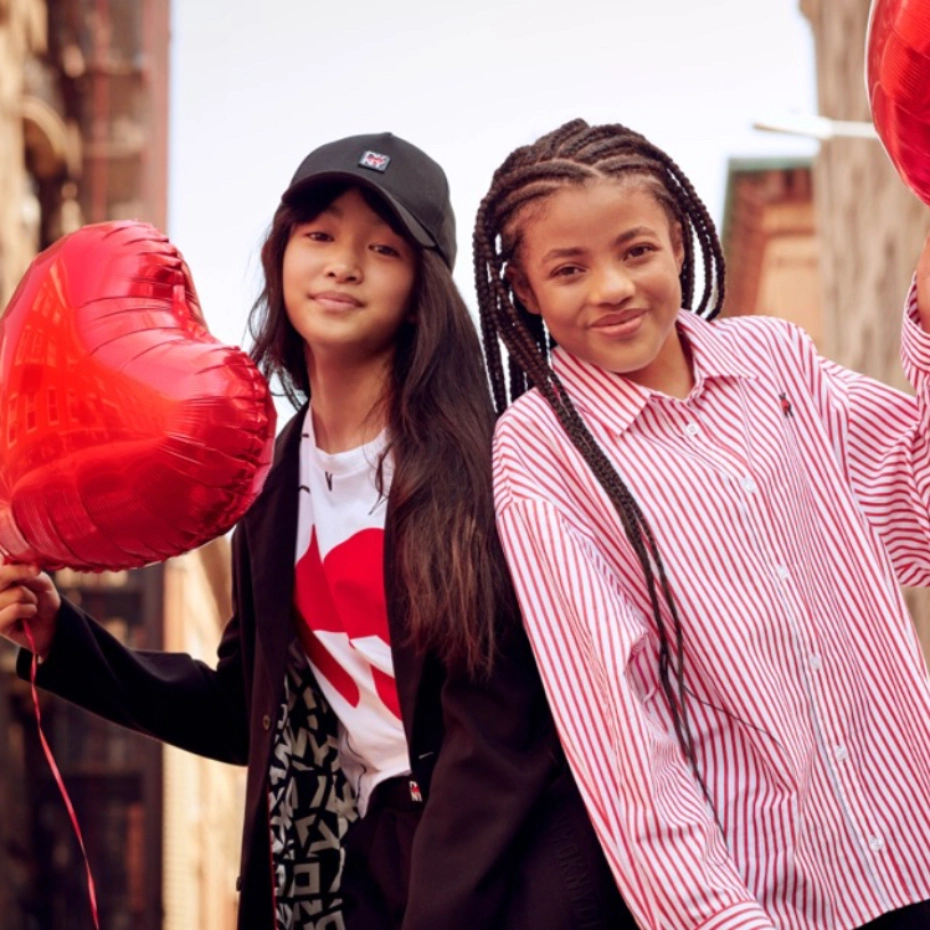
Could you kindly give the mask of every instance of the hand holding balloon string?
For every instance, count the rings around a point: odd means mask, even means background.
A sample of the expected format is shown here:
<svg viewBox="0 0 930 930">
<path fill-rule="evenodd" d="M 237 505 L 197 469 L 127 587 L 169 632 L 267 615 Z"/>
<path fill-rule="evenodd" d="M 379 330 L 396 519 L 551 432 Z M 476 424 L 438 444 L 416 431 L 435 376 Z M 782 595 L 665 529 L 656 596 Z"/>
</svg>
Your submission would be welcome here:
<svg viewBox="0 0 930 930">
<path fill-rule="evenodd" d="M 61 599 L 50 577 L 35 565 L 19 564 L 0 564 L 0 634 L 14 643 L 35 653 L 41 660 L 47 656 L 55 633 L 57 617 L 61 604 Z"/>
</svg>

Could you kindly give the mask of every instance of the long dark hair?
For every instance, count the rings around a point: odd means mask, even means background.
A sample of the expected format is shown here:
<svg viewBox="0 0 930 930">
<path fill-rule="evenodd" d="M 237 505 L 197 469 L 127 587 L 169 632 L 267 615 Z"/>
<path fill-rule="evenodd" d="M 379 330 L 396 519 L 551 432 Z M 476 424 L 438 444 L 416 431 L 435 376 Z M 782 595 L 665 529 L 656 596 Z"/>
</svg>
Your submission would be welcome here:
<svg viewBox="0 0 930 930">
<path fill-rule="evenodd" d="M 479 677 L 490 672 L 495 645 L 495 619 L 516 617 L 515 601 L 495 529 L 490 461 L 494 416 L 477 330 L 446 266 L 437 253 L 419 246 L 407 235 L 380 196 L 360 188 L 369 206 L 411 244 L 417 257 L 416 279 L 411 299 L 410 318 L 398 332 L 385 409 L 393 468 L 390 510 L 398 575 L 391 588 L 399 593 L 411 640 L 418 649 L 433 651 L 446 665 Z M 251 312 L 249 326 L 254 343 L 251 356 L 267 377 L 276 378 L 294 407 L 299 407 L 311 394 L 301 338 L 289 321 L 283 299 L 282 272 L 284 252 L 295 226 L 313 219 L 348 186 L 332 185 L 316 189 L 296 207 L 280 204 L 261 251 L 265 285 Z"/>
<path fill-rule="evenodd" d="M 703 289 L 696 311 L 710 319 L 720 311 L 724 296 L 724 260 L 713 222 L 687 178 L 670 157 L 638 134 L 620 125 L 590 126 L 582 120 L 575 120 L 513 152 L 496 172 L 489 191 L 479 207 L 474 234 L 475 273 L 486 359 L 496 407 L 500 413 L 532 384 L 540 391 L 613 503 L 645 576 L 659 642 L 660 681 L 680 746 L 709 801 L 708 791 L 699 771 L 688 716 L 688 693 L 685 682 L 685 652 L 682 625 L 652 529 L 636 500 L 588 429 L 550 365 L 550 354 L 555 344 L 540 316 L 528 313 L 506 281 L 506 263 L 518 261 L 521 211 L 529 204 L 537 203 L 566 185 L 606 178 L 638 181 L 654 194 L 672 221 L 681 225 L 684 257 L 680 278 L 684 306 L 690 306 L 694 297 L 696 244 L 703 262 Z M 510 354 L 506 378 L 501 353 L 501 340 Z M 670 632 L 662 610 L 663 605 L 671 622 Z"/>
</svg>

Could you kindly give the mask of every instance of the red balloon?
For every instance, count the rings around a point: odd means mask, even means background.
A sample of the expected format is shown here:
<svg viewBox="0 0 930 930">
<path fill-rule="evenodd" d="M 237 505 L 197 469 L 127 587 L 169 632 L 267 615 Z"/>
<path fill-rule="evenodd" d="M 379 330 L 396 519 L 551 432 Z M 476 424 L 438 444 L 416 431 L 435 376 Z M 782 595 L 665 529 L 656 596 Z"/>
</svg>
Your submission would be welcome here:
<svg viewBox="0 0 930 930">
<path fill-rule="evenodd" d="M 244 352 L 221 344 L 208 333 L 187 266 L 174 246 L 155 228 L 134 221 L 90 225 L 58 241 L 34 260 L 0 319 L 0 552 L 10 561 L 35 561 L 47 569 L 114 570 L 136 567 L 186 552 L 227 531 L 242 516 L 261 489 L 272 459 L 275 413 L 267 383 Z"/>
<path fill-rule="evenodd" d="M 873 0 L 867 42 L 866 82 L 875 127 L 892 161 L 905 181 L 923 202 L 930 204 L 930 0 Z"/>
</svg>

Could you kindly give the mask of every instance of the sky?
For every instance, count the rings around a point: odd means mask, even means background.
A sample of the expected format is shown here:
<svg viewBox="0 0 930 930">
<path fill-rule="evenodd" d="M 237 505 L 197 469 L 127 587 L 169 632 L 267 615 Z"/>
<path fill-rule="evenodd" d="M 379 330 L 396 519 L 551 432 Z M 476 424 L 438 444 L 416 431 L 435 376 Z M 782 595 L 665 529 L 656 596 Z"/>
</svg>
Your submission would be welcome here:
<svg viewBox="0 0 930 930">
<path fill-rule="evenodd" d="M 666 150 L 682 166 L 718 223 L 722 218 L 728 158 L 814 154 L 816 145 L 809 140 L 753 130 L 754 121 L 791 113 L 817 112 L 812 35 L 794 0 L 536 0 L 532 4 L 515 0 L 260 0 L 172 0 L 171 100 L 168 233 L 188 261 L 211 332 L 225 343 L 247 345 L 246 318 L 261 285 L 258 249 L 282 193 L 303 156 L 318 145 L 351 134 L 390 131 L 418 145 L 440 162 L 449 176 L 458 226 L 459 252 L 455 276 L 468 305 L 474 310 L 470 241 L 474 214 L 494 171 L 511 150 L 579 115 L 590 123 L 623 122 Z"/>
</svg>

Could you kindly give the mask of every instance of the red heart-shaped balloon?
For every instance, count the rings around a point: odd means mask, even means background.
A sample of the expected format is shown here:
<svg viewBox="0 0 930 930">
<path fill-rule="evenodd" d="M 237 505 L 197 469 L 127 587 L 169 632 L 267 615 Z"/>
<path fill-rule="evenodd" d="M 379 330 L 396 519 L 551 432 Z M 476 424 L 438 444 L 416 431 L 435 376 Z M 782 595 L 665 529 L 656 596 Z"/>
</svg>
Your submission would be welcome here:
<svg viewBox="0 0 930 930">
<path fill-rule="evenodd" d="M 34 260 L 0 319 L 0 552 L 10 561 L 35 561 L 47 569 L 112 570 L 136 567 L 186 552 L 229 530 L 259 493 L 272 459 L 275 413 L 266 381 L 243 351 L 220 344 L 207 330 L 187 267 L 177 250 L 157 229 L 134 221 L 90 225 L 60 240 Z"/>
<path fill-rule="evenodd" d="M 867 42 L 866 80 L 874 125 L 892 161 L 905 181 L 924 202 L 930 204 L 930 2 L 926 0 L 874 0 L 871 9 Z"/>
</svg>

